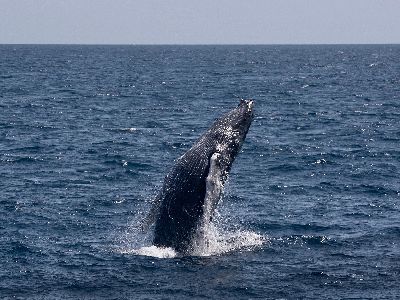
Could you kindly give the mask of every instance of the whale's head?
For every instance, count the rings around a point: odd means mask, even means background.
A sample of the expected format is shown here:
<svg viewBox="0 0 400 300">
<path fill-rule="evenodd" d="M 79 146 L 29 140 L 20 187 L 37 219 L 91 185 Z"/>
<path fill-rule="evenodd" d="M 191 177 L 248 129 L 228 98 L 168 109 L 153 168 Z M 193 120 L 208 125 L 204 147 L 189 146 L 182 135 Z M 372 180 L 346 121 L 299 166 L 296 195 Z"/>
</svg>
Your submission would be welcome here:
<svg viewBox="0 0 400 300">
<path fill-rule="evenodd" d="M 241 99 L 239 105 L 234 109 L 229 112 L 223 117 L 224 121 L 228 128 L 231 126 L 232 130 L 238 134 L 243 142 L 253 119 L 253 112 L 254 100 L 245 100 Z"/>
<path fill-rule="evenodd" d="M 226 171 L 229 171 L 231 166 L 243 143 L 253 119 L 253 114 L 254 100 L 241 100 L 238 106 L 227 113 L 217 120 L 208 131 L 209 137 L 211 135 L 214 142 L 215 152 L 220 153 L 225 166 Z"/>
</svg>

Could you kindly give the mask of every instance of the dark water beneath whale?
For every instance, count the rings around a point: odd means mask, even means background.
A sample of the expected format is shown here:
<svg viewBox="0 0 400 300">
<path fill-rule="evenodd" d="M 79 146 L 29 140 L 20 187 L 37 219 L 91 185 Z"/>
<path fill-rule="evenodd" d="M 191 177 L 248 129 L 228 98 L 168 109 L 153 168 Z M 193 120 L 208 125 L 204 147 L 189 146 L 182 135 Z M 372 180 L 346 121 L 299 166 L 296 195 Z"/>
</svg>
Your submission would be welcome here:
<svg viewBox="0 0 400 300">
<path fill-rule="evenodd" d="M 43 46 L 1 45 L 0 51 L 0 299 L 181 299 L 188 298 L 221 299 L 399 299 L 400 292 L 400 45 L 367 46 Z M 255 100 L 255 118 L 241 153 L 236 159 L 212 235 L 216 238 L 213 250 L 186 257 L 150 247 L 148 236 L 138 233 L 135 226 L 149 208 L 149 203 L 175 159 L 182 155 L 215 118 L 238 104 L 234 94 Z"/>
</svg>

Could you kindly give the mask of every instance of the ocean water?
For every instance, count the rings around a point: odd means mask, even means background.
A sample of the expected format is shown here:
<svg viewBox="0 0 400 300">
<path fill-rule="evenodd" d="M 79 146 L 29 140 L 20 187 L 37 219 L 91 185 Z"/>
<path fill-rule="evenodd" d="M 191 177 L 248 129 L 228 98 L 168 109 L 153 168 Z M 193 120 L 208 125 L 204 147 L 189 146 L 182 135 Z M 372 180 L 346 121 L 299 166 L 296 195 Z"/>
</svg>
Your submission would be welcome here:
<svg viewBox="0 0 400 300">
<path fill-rule="evenodd" d="M 7 299 L 388 299 L 400 299 L 400 45 L 274 46 L 86 46 L 0 45 L 0 299 Z M 209 232 L 211 244 L 190 256 L 181 256 L 168 249 L 151 247 L 151 232 L 141 233 L 137 228 L 175 159 L 184 153 L 218 116 L 237 105 L 238 99 L 234 95 L 255 100 L 255 117 L 241 152 L 235 162 L 215 222 Z"/>
</svg>

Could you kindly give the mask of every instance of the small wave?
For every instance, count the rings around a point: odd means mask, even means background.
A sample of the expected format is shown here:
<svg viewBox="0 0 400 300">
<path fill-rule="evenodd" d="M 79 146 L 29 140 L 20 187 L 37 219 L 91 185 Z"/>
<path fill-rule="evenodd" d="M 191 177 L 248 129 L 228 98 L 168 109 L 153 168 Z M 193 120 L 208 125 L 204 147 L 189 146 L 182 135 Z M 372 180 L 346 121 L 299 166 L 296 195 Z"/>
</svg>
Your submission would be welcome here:
<svg viewBox="0 0 400 300">
<path fill-rule="evenodd" d="M 141 131 L 141 129 L 134 127 L 131 127 L 127 128 L 113 128 L 108 130 L 113 131 L 125 133 L 136 133 Z"/>
<path fill-rule="evenodd" d="M 268 170 L 269 171 L 290 172 L 301 171 L 302 169 L 300 167 L 293 164 L 280 164 L 278 165 L 269 167 Z"/>
<path fill-rule="evenodd" d="M 1 162 L 10 163 L 20 163 L 22 164 L 27 163 L 31 163 L 43 161 L 43 158 L 30 156 L 21 156 L 7 155 L 6 153 L 5 157 L 1 157 L 0 160 Z"/>
<path fill-rule="evenodd" d="M 334 243 L 336 241 L 335 240 L 327 236 L 323 235 L 291 235 L 289 236 L 284 236 L 278 237 L 271 239 L 271 242 L 277 243 L 281 243 L 289 245 L 305 245 L 303 244 L 318 246 L 326 244 Z"/>
</svg>

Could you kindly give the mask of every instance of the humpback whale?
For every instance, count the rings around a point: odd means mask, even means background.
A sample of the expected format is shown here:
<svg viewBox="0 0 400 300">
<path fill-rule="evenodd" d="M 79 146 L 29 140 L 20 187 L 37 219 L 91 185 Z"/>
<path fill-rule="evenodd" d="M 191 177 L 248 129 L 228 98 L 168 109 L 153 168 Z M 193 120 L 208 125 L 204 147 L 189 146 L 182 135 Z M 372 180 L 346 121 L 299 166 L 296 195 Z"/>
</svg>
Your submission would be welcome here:
<svg viewBox="0 0 400 300">
<path fill-rule="evenodd" d="M 158 247 L 169 247 L 180 253 L 190 253 L 193 246 L 193 240 L 199 231 L 200 227 L 211 220 L 216 207 L 222 195 L 223 188 L 233 163 L 240 150 L 253 119 L 253 101 L 241 99 L 240 104 L 216 120 L 212 125 L 187 152 L 177 159 L 175 164 L 165 178 L 161 189 L 153 203 L 153 206 L 144 222 L 146 228 L 155 222 L 153 244 Z"/>
</svg>

